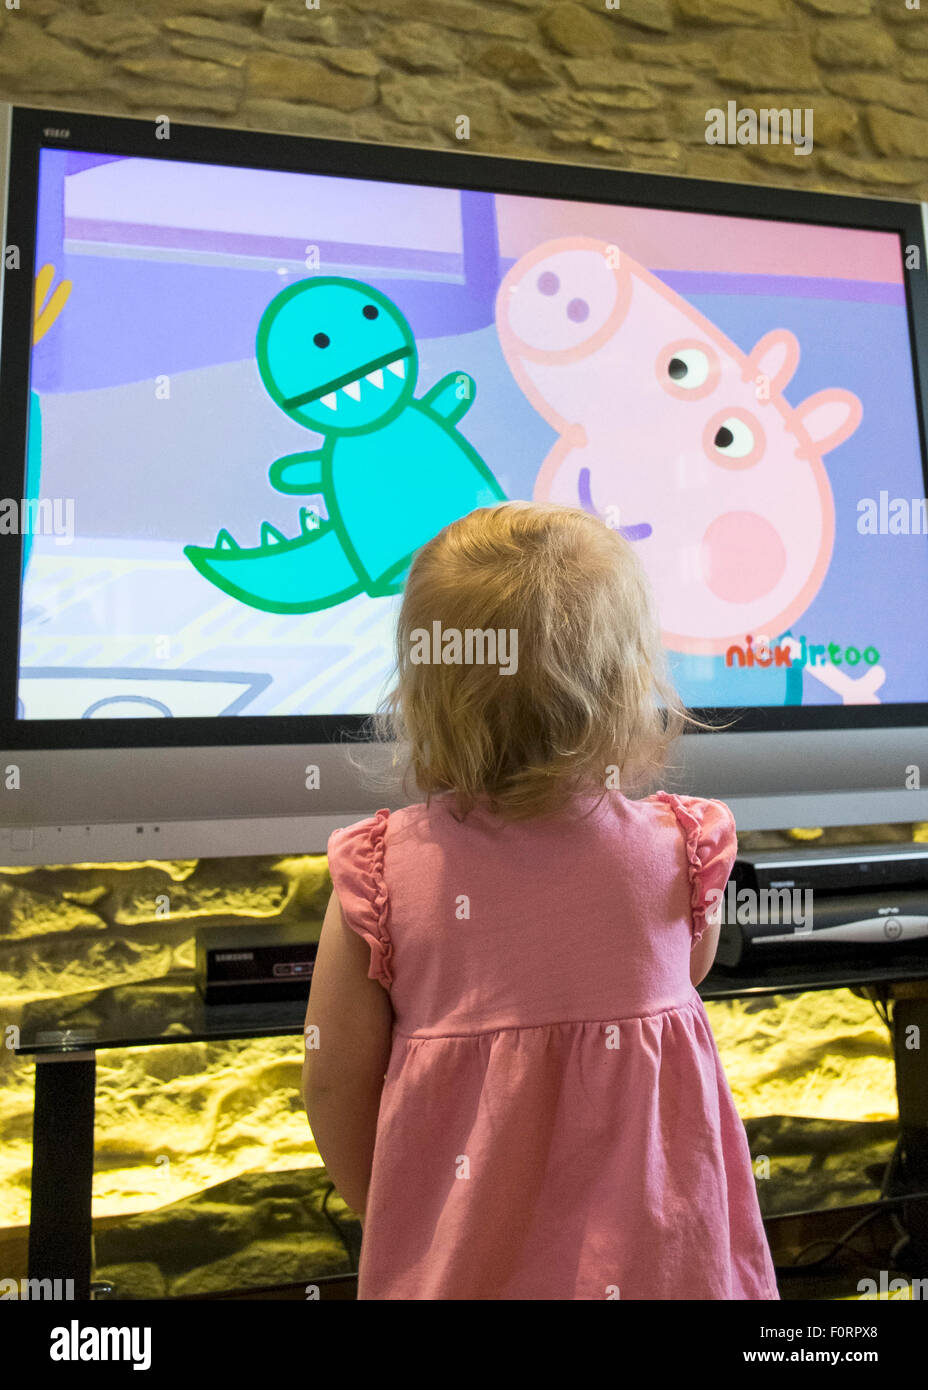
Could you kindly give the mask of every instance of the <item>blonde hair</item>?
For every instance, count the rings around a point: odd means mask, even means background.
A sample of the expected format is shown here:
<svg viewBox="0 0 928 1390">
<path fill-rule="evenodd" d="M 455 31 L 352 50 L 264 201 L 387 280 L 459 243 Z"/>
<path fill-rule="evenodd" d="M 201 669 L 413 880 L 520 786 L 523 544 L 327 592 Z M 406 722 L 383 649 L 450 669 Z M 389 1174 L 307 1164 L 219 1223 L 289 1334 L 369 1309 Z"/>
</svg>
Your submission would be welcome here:
<svg viewBox="0 0 928 1390">
<path fill-rule="evenodd" d="M 395 742 L 394 767 L 402 767 L 404 789 L 410 772 L 426 798 L 452 792 L 462 816 L 481 803 L 506 820 L 519 820 L 562 810 L 576 793 L 639 786 L 664 769 L 669 745 L 688 727 L 709 728 L 687 714 L 670 681 L 650 586 L 631 544 L 601 521 L 577 508 L 513 501 L 474 511 L 442 529 L 417 555 L 408 575 L 397 626 L 395 679 L 372 724 L 374 739 Z M 443 664 L 415 659 L 416 646 L 435 624 L 443 631 L 506 630 L 517 634 L 517 668 L 505 675 L 498 664 Z"/>
</svg>

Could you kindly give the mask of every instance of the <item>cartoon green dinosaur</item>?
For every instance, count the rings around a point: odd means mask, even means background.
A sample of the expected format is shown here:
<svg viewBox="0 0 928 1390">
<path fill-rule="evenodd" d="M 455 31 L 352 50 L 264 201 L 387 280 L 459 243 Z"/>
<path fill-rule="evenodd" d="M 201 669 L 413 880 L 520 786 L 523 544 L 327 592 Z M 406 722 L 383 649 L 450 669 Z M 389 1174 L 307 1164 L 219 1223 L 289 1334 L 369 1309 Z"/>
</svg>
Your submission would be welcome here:
<svg viewBox="0 0 928 1390">
<path fill-rule="evenodd" d="M 374 597 L 399 593 L 415 552 L 444 526 L 474 509 L 506 499 L 490 469 L 455 427 L 473 401 L 476 385 L 466 373 L 448 373 L 420 399 L 413 398 L 419 368 L 415 341 L 407 321 L 388 297 L 360 281 L 337 277 L 315 277 L 290 286 L 274 298 L 263 313 L 257 333 L 257 366 L 268 394 L 289 417 L 326 437 L 322 449 L 285 455 L 269 468 L 272 487 L 290 495 L 322 494 L 329 519 L 319 523 L 306 506 L 300 509 L 301 534 L 291 540 L 263 521 L 260 547 L 241 548 L 225 529 L 219 531 L 214 548 L 187 545 L 184 552 L 204 578 L 251 607 L 278 613 L 304 613 L 328 608 L 364 591 Z"/>
</svg>

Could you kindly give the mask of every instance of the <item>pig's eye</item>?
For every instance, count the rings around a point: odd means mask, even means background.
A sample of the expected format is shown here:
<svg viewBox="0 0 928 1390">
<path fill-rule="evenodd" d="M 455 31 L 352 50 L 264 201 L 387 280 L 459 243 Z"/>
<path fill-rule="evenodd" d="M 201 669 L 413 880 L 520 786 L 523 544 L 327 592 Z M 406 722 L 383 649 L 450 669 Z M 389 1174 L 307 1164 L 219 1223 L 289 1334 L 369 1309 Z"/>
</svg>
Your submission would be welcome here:
<svg viewBox="0 0 928 1390">
<path fill-rule="evenodd" d="M 739 459 L 747 457 L 755 447 L 755 438 L 753 432 L 745 422 L 735 417 L 730 417 L 722 422 L 713 439 L 714 447 L 727 458 Z"/>
<path fill-rule="evenodd" d="M 685 389 L 697 389 L 705 383 L 710 371 L 710 362 L 707 354 L 697 348 L 680 348 L 667 362 L 667 372 L 676 385 Z"/>
</svg>

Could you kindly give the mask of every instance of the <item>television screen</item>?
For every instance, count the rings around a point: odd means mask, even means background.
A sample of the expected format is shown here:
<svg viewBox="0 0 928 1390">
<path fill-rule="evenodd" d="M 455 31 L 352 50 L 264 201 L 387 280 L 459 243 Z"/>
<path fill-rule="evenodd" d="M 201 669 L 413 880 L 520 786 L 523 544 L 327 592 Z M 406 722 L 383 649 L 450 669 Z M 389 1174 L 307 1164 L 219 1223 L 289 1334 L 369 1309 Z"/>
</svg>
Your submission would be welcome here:
<svg viewBox="0 0 928 1390">
<path fill-rule="evenodd" d="M 25 497 L 36 523 L 24 538 L 16 713 L 17 720 L 365 714 L 376 708 L 390 670 L 394 620 L 411 557 L 450 520 L 506 498 L 548 500 L 585 509 L 619 531 L 636 549 L 653 585 L 673 678 L 685 702 L 696 709 L 897 704 L 928 701 L 928 650 L 912 639 L 910 614 L 928 611 L 928 524 L 903 237 L 890 229 L 489 190 L 155 157 L 45 147 L 39 151 Z"/>
</svg>

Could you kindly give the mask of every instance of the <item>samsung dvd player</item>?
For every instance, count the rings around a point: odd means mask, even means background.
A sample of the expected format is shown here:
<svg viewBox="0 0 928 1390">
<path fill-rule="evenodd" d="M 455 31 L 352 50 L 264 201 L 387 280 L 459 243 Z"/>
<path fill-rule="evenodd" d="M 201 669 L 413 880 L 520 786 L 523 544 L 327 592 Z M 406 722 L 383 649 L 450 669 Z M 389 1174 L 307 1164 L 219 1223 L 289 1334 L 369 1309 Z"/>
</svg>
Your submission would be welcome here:
<svg viewBox="0 0 928 1390">
<path fill-rule="evenodd" d="M 721 926 L 716 964 L 736 967 L 747 954 L 756 960 L 777 953 L 861 946 L 887 948 L 923 939 L 928 947 L 928 845 L 908 843 L 852 846 L 810 847 L 741 853 L 737 858 L 728 885 L 712 903 L 718 910 Z"/>
<path fill-rule="evenodd" d="M 319 920 L 283 924 L 261 922 L 200 928 L 196 934 L 196 985 L 206 1003 L 267 1002 L 280 999 L 308 998 L 321 924 Z"/>
</svg>

